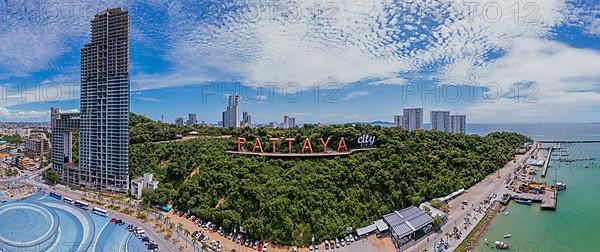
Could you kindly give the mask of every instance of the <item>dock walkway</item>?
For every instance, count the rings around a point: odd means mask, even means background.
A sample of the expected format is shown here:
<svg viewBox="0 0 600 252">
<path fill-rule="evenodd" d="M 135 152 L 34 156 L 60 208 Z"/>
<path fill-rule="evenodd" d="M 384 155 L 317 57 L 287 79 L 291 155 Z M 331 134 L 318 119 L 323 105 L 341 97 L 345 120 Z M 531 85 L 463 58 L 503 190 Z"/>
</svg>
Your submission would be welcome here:
<svg viewBox="0 0 600 252">
<path fill-rule="evenodd" d="M 543 194 L 521 193 L 512 194 L 511 197 L 514 199 L 531 200 L 532 202 L 536 202 L 541 203 L 541 208 L 544 209 L 555 209 L 556 207 L 557 202 L 556 191 L 552 190 L 548 190 Z"/>
<path fill-rule="evenodd" d="M 541 177 L 545 177 L 547 173 L 548 168 L 552 155 L 552 153 L 554 149 L 554 147 L 551 147 L 548 151 L 548 153 L 545 162 L 543 166 L 543 168 L 542 172 Z"/>
</svg>

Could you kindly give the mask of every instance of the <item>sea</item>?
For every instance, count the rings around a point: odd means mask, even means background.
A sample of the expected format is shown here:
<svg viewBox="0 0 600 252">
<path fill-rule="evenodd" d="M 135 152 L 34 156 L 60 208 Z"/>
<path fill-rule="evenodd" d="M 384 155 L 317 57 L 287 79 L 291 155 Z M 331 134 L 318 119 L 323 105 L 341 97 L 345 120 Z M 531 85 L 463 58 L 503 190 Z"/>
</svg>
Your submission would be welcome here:
<svg viewBox="0 0 600 252">
<path fill-rule="evenodd" d="M 476 251 L 480 252 L 498 250 L 490 246 L 496 241 L 502 241 L 511 245 L 509 251 L 543 252 L 582 251 L 600 251 L 600 143 L 580 143 L 576 144 L 562 144 L 561 147 L 566 147 L 565 152 L 560 154 L 568 155 L 569 159 L 580 160 L 573 162 L 560 162 L 557 155 L 551 160 L 546 178 L 537 178 L 545 180 L 550 184 L 557 182 L 567 183 L 567 189 L 558 193 L 557 209 L 555 211 L 541 210 L 538 202 L 530 206 L 520 205 L 513 202 L 509 203 L 506 211 L 498 214 L 479 242 Z M 600 124 L 568 124 L 507 124 L 493 125 L 489 124 L 469 125 L 468 133 L 484 135 L 494 131 L 511 131 L 520 133 L 537 140 L 600 140 Z M 487 238 L 491 245 L 486 245 L 484 241 Z M 511 234 L 511 238 L 503 238 L 506 234 Z"/>
</svg>

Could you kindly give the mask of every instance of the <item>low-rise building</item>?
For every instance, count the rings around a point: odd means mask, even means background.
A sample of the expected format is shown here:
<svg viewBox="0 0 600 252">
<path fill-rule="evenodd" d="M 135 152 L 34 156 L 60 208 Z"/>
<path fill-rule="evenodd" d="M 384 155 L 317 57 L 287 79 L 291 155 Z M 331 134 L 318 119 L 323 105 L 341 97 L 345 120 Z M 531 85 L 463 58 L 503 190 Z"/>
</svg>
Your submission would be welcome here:
<svg viewBox="0 0 600 252">
<path fill-rule="evenodd" d="M 36 134 L 28 138 L 25 142 L 25 155 L 33 159 L 39 158 L 43 158 L 49 151 L 50 147 L 49 146 L 49 141 L 45 134 Z"/>
<path fill-rule="evenodd" d="M 146 173 L 142 176 L 144 177 L 139 177 L 132 180 L 131 183 L 131 188 L 130 193 L 133 198 L 138 199 L 138 200 L 142 198 L 142 193 L 143 189 L 157 189 L 160 181 L 154 180 L 153 175 L 152 173 Z"/>
<path fill-rule="evenodd" d="M 383 220 L 390 228 L 390 235 L 396 247 L 399 248 L 403 245 L 408 243 L 421 237 L 433 230 L 433 218 L 423 210 L 414 206 L 409 207 L 383 216 Z"/>
<path fill-rule="evenodd" d="M 29 158 L 27 156 L 21 155 L 22 156 L 18 156 L 16 160 L 16 165 L 19 169 L 26 170 L 31 170 L 35 168 L 35 163 Z"/>
</svg>

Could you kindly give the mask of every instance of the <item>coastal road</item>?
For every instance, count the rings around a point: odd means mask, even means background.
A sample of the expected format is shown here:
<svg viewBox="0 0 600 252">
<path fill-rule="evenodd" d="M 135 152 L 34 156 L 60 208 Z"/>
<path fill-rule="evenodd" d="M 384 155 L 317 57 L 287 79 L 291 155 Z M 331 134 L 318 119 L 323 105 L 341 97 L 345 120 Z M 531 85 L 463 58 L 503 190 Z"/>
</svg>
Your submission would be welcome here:
<svg viewBox="0 0 600 252">
<path fill-rule="evenodd" d="M 405 249 L 405 251 L 434 251 L 434 241 L 448 240 L 447 233 L 452 233 L 456 226 L 462 234 L 460 239 L 449 238 L 449 242 L 450 246 L 448 251 L 453 251 L 463 241 L 482 218 L 486 212 L 478 213 L 474 211 L 490 194 L 495 193 L 500 197 L 509 190 L 505 188 L 507 178 L 512 175 L 513 170 L 525 161 L 527 157 L 531 155 L 535 148 L 533 148 L 524 155 L 517 155 L 514 160 L 518 162 L 510 161 L 504 167 L 489 175 L 481 181 L 469 189 L 463 194 L 447 203 L 451 208 L 449 219 L 446 224 L 442 226 L 442 233 L 432 233 L 428 236 L 421 239 L 410 247 Z M 470 220 L 471 224 L 464 230 L 464 219 L 470 214 Z M 468 202 L 463 211 L 461 208 L 464 200 Z M 488 204 L 480 206 L 484 209 L 490 205 Z"/>
</svg>

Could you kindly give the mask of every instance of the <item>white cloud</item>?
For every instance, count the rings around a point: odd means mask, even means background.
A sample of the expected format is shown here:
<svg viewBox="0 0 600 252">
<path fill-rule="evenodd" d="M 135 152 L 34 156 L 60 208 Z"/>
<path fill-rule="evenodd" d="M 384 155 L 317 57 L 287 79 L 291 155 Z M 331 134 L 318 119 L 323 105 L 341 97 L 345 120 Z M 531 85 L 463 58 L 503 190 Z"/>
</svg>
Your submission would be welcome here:
<svg viewBox="0 0 600 252">
<path fill-rule="evenodd" d="M 350 100 L 354 98 L 359 97 L 367 96 L 371 93 L 368 91 L 351 91 L 353 92 L 348 92 L 341 100 L 345 101 Z"/>
<path fill-rule="evenodd" d="M 49 118 L 51 112 L 47 111 L 37 111 L 33 110 L 29 111 L 25 111 L 11 110 L 4 107 L 0 107 L 0 118 L 4 120 L 34 120 L 45 119 Z"/>
<path fill-rule="evenodd" d="M 480 73 L 482 83 L 494 83 L 508 96 L 493 102 L 478 103 L 472 104 L 466 109 L 471 118 L 477 121 L 486 121 L 499 122 L 508 121 L 535 122 L 546 121 L 555 122 L 567 119 L 582 121 L 598 120 L 599 118 L 590 118 L 589 113 L 577 113 L 600 105 L 600 53 L 594 50 L 573 48 L 560 43 L 533 39 L 522 41 L 505 57 L 491 64 L 488 69 Z M 535 83 L 539 89 L 534 95 L 532 89 L 522 89 L 521 96 L 535 99 L 515 101 L 512 89 L 515 83 Z"/>
</svg>

